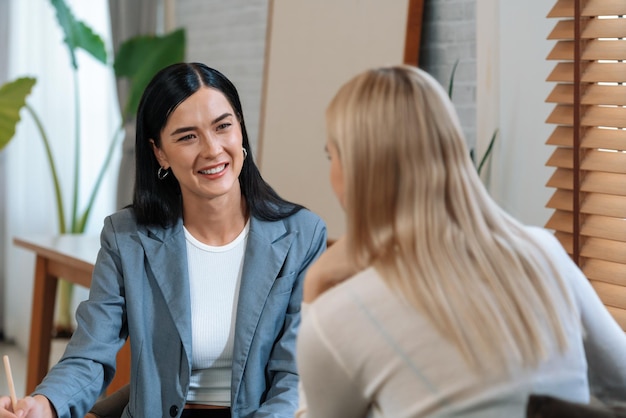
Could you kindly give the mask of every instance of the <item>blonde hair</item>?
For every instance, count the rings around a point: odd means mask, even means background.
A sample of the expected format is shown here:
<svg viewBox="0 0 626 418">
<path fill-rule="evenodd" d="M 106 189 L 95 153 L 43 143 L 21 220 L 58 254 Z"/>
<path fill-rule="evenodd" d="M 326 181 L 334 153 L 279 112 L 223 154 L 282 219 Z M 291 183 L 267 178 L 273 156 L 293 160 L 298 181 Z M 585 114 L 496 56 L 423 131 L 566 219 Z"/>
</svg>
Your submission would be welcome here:
<svg viewBox="0 0 626 418">
<path fill-rule="evenodd" d="M 514 365 L 533 365 L 543 358 L 555 340 L 562 351 L 568 344 L 555 302 L 571 303 L 557 272 L 519 222 L 508 215 L 489 197 L 471 161 L 455 111 L 446 93 L 436 80 L 422 70 L 409 66 L 396 66 L 370 70 L 358 75 L 343 86 L 328 106 L 326 116 L 329 142 L 336 147 L 343 172 L 345 188 L 344 201 L 347 219 L 347 238 L 351 256 L 360 267 L 374 266 L 389 286 L 405 298 L 429 319 L 442 334 L 456 345 L 470 366 L 483 370 L 493 367 L 509 369 Z M 543 323 L 548 323 L 551 332 L 543 331 Z M 545 280 L 552 275 L 556 280 Z"/>
</svg>

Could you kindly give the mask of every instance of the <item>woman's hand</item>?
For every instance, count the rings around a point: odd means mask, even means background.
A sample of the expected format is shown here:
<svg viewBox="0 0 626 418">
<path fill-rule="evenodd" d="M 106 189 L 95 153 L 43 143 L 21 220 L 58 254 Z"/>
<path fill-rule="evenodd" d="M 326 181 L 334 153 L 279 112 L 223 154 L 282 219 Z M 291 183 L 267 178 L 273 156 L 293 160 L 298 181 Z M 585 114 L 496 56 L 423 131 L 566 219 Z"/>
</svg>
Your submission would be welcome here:
<svg viewBox="0 0 626 418">
<path fill-rule="evenodd" d="M 0 396 L 0 417 L 14 417 L 11 400 L 10 397 L 6 396 L 2 396 L 1 398 Z"/>
<path fill-rule="evenodd" d="M 6 396 L 0 397 L 0 418 L 57 418 L 56 412 L 46 397 L 42 395 L 36 395 L 33 397 L 28 396 L 22 399 L 18 400 L 15 412 L 13 409 L 11 399 Z"/>
<path fill-rule="evenodd" d="M 306 303 L 311 303 L 321 294 L 332 287 L 356 274 L 358 270 L 354 264 L 349 260 L 347 248 L 347 241 L 345 235 L 336 241 L 321 255 L 317 261 L 313 263 L 307 272 L 305 279 L 303 293 L 303 301 Z"/>
</svg>

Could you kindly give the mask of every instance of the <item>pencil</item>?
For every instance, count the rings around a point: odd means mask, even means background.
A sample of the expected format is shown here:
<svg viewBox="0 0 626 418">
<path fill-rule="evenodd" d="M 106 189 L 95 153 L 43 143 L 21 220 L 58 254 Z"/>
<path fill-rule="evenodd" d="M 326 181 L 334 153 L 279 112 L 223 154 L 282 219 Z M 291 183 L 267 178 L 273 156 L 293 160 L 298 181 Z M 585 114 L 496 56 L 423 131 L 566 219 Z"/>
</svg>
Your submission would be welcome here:
<svg viewBox="0 0 626 418">
<path fill-rule="evenodd" d="M 12 403 L 13 412 L 15 412 L 17 408 L 17 401 L 14 383 L 12 376 L 10 364 L 8 355 L 4 355 L 3 358 L 6 375 Z"/>
</svg>

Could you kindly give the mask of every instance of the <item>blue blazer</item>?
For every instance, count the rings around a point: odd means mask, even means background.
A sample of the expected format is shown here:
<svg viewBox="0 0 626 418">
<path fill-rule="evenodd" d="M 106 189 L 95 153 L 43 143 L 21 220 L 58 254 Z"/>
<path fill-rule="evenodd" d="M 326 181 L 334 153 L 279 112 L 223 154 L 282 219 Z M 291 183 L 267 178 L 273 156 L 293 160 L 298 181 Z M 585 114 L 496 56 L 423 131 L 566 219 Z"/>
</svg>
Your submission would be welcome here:
<svg viewBox="0 0 626 418">
<path fill-rule="evenodd" d="M 131 375 L 129 404 L 124 411 L 123 417 L 178 417 L 182 413 L 188 391 L 191 372 L 191 326 L 190 293 L 185 240 L 182 221 L 169 228 L 138 226 L 131 209 L 124 209 L 106 218 L 101 235 L 101 246 L 95 266 L 88 300 L 81 303 L 76 312 L 77 327 L 60 362 L 54 366 L 35 392 L 49 397 L 60 418 L 83 417 L 113 378 L 117 353 L 128 336 L 131 344 Z M 295 351 L 296 334 L 299 327 L 303 280 L 307 268 L 326 248 L 326 226 L 320 218 L 308 210 L 302 210 L 286 219 L 272 222 L 251 218 L 237 308 L 231 387 L 231 417 L 293 417 L 298 402 Z"/>
</svg>

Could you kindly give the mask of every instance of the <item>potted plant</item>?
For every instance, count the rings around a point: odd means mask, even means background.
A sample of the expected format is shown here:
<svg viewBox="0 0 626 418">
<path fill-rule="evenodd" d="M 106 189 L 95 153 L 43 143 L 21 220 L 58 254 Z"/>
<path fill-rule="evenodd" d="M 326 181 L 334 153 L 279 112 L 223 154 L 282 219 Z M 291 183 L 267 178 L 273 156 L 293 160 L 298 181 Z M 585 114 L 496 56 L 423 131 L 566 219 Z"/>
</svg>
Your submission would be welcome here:
<svg viewBox="0 0 626 418">
<path fill-rule="evenodd" d="M 186 42 L 184 29 L 179 29 L 163 36 L 137 36 L 129 39 L 123 43 L 112 61 L 108 59 L 106 49 L 102 38 L 83 22 L 77 20 L 63 0 L 50 0 L 56 12 L 56 17 L 64 35 L 63 41 L 67 48 L 74 77 L 75 91 L 79 89 L 76 76 L 79 70 L 76 53 L 80 48 L 103 65 L 110 66 L 116 78 L 128 78 L 130 85 L 129 95 L 121 115 L 121 123 L 112 137 L 85 206 L 79 209 L 80 135 L 77 128 L 74 139 L 74 160 L 72 188 L 72 207 L 68 214 L 64 206 L 62 190 L 51 146 L 51 141 L 36 110 L 28 104 L 27 98 L 38 81 L 32 77 L 22 77 L 0 86 L 0 151 L 13 139 L 17 125 L 20 121 L 20 114 L 23 108 L 34 121 L 44 146 L 54 189 L 59 233 L 83 233 L 94 202 L 115 150 L 123 137 L 125 124 L 133 120 L 142 92 L 149 81 L 156 72 L 167 65 L 184 60 Z M 59 288 L 59 307 L 55 327 L 60 334 L 71 332 L 71 301 L 73 286 L 69 282 L 61 281 Z M 80 122 L 80 109 L 74 101 L 74 123 Z"/>
</svg>

